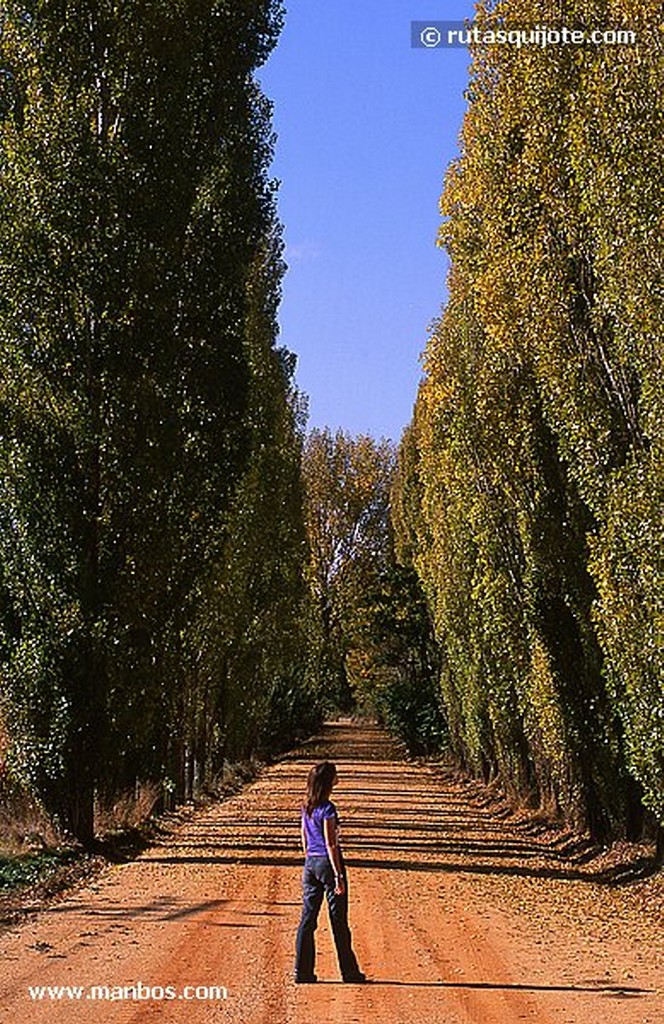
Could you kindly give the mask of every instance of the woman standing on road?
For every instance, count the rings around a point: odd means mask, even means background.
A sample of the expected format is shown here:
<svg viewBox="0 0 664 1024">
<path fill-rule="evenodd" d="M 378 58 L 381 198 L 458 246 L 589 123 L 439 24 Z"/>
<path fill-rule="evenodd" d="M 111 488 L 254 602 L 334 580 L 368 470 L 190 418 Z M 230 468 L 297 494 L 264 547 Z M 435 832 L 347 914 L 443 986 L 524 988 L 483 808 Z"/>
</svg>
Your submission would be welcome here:
<svg viewBox="0 0 664 1024">
<path fill-rule="evenodd" d="M 338 780 L 335 764 L 325 761 L 311 769 L 308 779 L 307 799 L 302 809 L 302 844 L 305 856 L 303 879 L 303 910 L 296 941 L 295 983 L 312 983 L 318 981 L 314 972 L 315 954 L 314 934 L 324 894 L 327 899 L 331 925 L 343 982 L 363 983 L 368 979 L 360 970 L 352 947 L 348 919 L 348 897 L 343 858 L 338 838 L 338 817 L 335 805 L 330 800 L 332 789 Z"/>
</svg>

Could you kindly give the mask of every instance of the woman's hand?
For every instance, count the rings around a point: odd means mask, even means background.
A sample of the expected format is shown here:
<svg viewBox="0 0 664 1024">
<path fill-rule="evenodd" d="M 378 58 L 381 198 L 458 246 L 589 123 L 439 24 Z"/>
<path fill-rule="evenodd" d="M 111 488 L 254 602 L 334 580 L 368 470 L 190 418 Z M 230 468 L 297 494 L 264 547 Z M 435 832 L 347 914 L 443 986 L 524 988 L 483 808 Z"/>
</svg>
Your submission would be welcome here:
<svg viewBox="0 0 664 1024">
<path fill-rule="evenodd" d="M 344 895 L 346 891 L 346 885 L 345 880 L 343 876 L 335 876 L 335 895 Z"/>
</svg>

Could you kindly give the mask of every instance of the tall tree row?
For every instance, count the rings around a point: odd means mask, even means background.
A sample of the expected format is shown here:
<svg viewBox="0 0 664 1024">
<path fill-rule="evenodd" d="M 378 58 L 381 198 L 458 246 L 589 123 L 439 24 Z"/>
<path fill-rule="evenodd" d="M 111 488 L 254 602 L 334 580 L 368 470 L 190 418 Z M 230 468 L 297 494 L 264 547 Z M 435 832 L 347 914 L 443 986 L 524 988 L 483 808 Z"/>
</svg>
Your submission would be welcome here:
<svg viewBox="0 0 664 1024">
<path fill-rule="evenodd" d="M 658 31 L 659 5 L 649 0 L 610 0 L 559 5 L 529 0 L 480 5 L 477 26 L 553 24 L 634 29 L 636 45 L 522 47 L 478 44 L 474 49 L 460 157 L 449 170 L 442 199 L 441 243 L 450 254 L 449 301 L 432 331 L 413 421 L 402 441 L 392 514 L 401 558 L 416 567 L 432 611 L 442 659 L 440 684 L 455 753 L 467 767 L 488 777 L 497 774 L 517 793 L 545 804 L 598 835 L 640 831 L 643 807 L 664 822 L 664 675 L 662 663 L 661 517 L 664 488 L 661 327 L 662 323 L 662 49 Z"/>
<path fill-rule="evenodd" d="M 299 477 L 301 438 L 290 356 L 275 348 L 277 306 L 282 272 L 281 244 L 268 168 L 272 151 L 270 110 L 252 75 L 276 43 L 282 12 L 278 0 L 115 2 L 7 1 L 0 15 L 0 645 L 3 714 L 12 736 L 11 767 L 81 839 L 92 836 L 93 795 L 147 777 L 170 779 L 181 791 L 211 772 L 222 756 L 241 756 L 288 736 L 302 681 L 297 644 L 304 539 Z M 271 712 L 281 718 L 278 729 L 265 725 Z"/>
</svg>

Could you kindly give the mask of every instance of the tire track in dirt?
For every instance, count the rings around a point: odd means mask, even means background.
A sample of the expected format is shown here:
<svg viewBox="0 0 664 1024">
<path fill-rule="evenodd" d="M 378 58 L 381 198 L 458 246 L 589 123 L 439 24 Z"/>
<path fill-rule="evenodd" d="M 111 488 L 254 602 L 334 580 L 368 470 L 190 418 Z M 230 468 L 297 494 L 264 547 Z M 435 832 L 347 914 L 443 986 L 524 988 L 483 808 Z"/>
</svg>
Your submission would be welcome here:
<svg viewBox="0 0 664 1024">
<path fill-rule="evenodd" d="M 446 771 L 403 761 L 398 750 L 378 729 L 337 723 L 303 749 L 269 768 L 241 794 L 198 812 L 134 862 L 109 868 L 101 877 L 0 935 L 0 1023 L 22 1019 L 37 1024 L 153 1024 L 310 1024 L 314 1018 L 330 1024 L 514 1024 L 526 1020 L 542 1024 L 656 1024 L 664 1018 L 659 969 L 664 951 L 657 915 L 662 903 L 661 878 L 616 892 L 579 878 L 581 859 L 567 839 L 525 827 L 491 809 L 479 790 Z M 369 986 L 345 985 L 339 979 L 325 908 L 317 931 L 317 985 L 296 987 L 292 979 L 294 939 L 300 911 L 301 856 L 298 846 L 298 811 L 309 765 L 325 755 L 336 760 L 341 781 L 334 795 L 342 817 L 342 838 L 350 879 L 350 921 L 360 964 L 374 981 Z M 229 990 L 226 1000 L 29 1001 L 28 985 L 130 985 L 140 981 L 146 986 L 218 985 Z"/>
</svg>

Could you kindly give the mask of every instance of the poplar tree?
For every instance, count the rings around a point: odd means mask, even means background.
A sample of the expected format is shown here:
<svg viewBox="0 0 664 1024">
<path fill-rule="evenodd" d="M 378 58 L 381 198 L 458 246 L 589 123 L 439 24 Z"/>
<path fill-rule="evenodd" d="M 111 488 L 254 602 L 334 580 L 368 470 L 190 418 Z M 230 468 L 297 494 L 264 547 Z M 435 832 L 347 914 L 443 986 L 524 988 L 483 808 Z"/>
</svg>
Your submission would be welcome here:
<svg viewBox="0 0 664 1024">
<path fill-rule="evenodd" d="M 442 653 L 441 684 L 455 753 L 466 766 L 489 777 L 498 774 L 520 795 L 544 804 L 599 836 L 641 832 L 644 806 L 661 822 L 664 811 L 664 695 L 662 691 L 660 530 L 662 494 L 661 323 L 661 250 L 662 110 L 652 83 L 661 79 L 662 61 L 655 2 L 570 4 L 565 17 L 586 30 L 608 27 L 632 29 L 638 41 L 631 45 L 524 47 L 479 43 L 474 48 L 460 156 L 448 172 L 442 202 L 441 242 L 451 255 L 450 298 L 426 348 L 426 372 L 410 434 L 404 442 L 400 527 L 430 604 Z M 480 29 L 553 22 L 559 10 L 532 0 L 479 5 L 476 22 Z"/>
<path fill-rule="evenodd" d="M 112 3 L 8 2 L 3 7 L 0 43 L 0 492 L 4 689 L 14 746 L 13 765 L 77 837 L 90 840 L 94 790 L 147 773 L 177 770 L 192 660 L 210 646 L 213 617 L 200 611 L 218 581 L 210 581 L 210 567 L 222 566 L 237 487 L 248 471 L 252 452 L 251 397 L 257 375 L 250 355 L 255 267 L 276 229 L 273 190 L 266 173 L 273 148 L 268 108 L 251 74 L 273 48 L 280 25 L 280 4 L 266 0 Z M 263 294 L 272 319 L 282 266 L 273 260 Z M 194 626 L 204 622 L 205 644 L 193 648 Z"/>
</svg>

